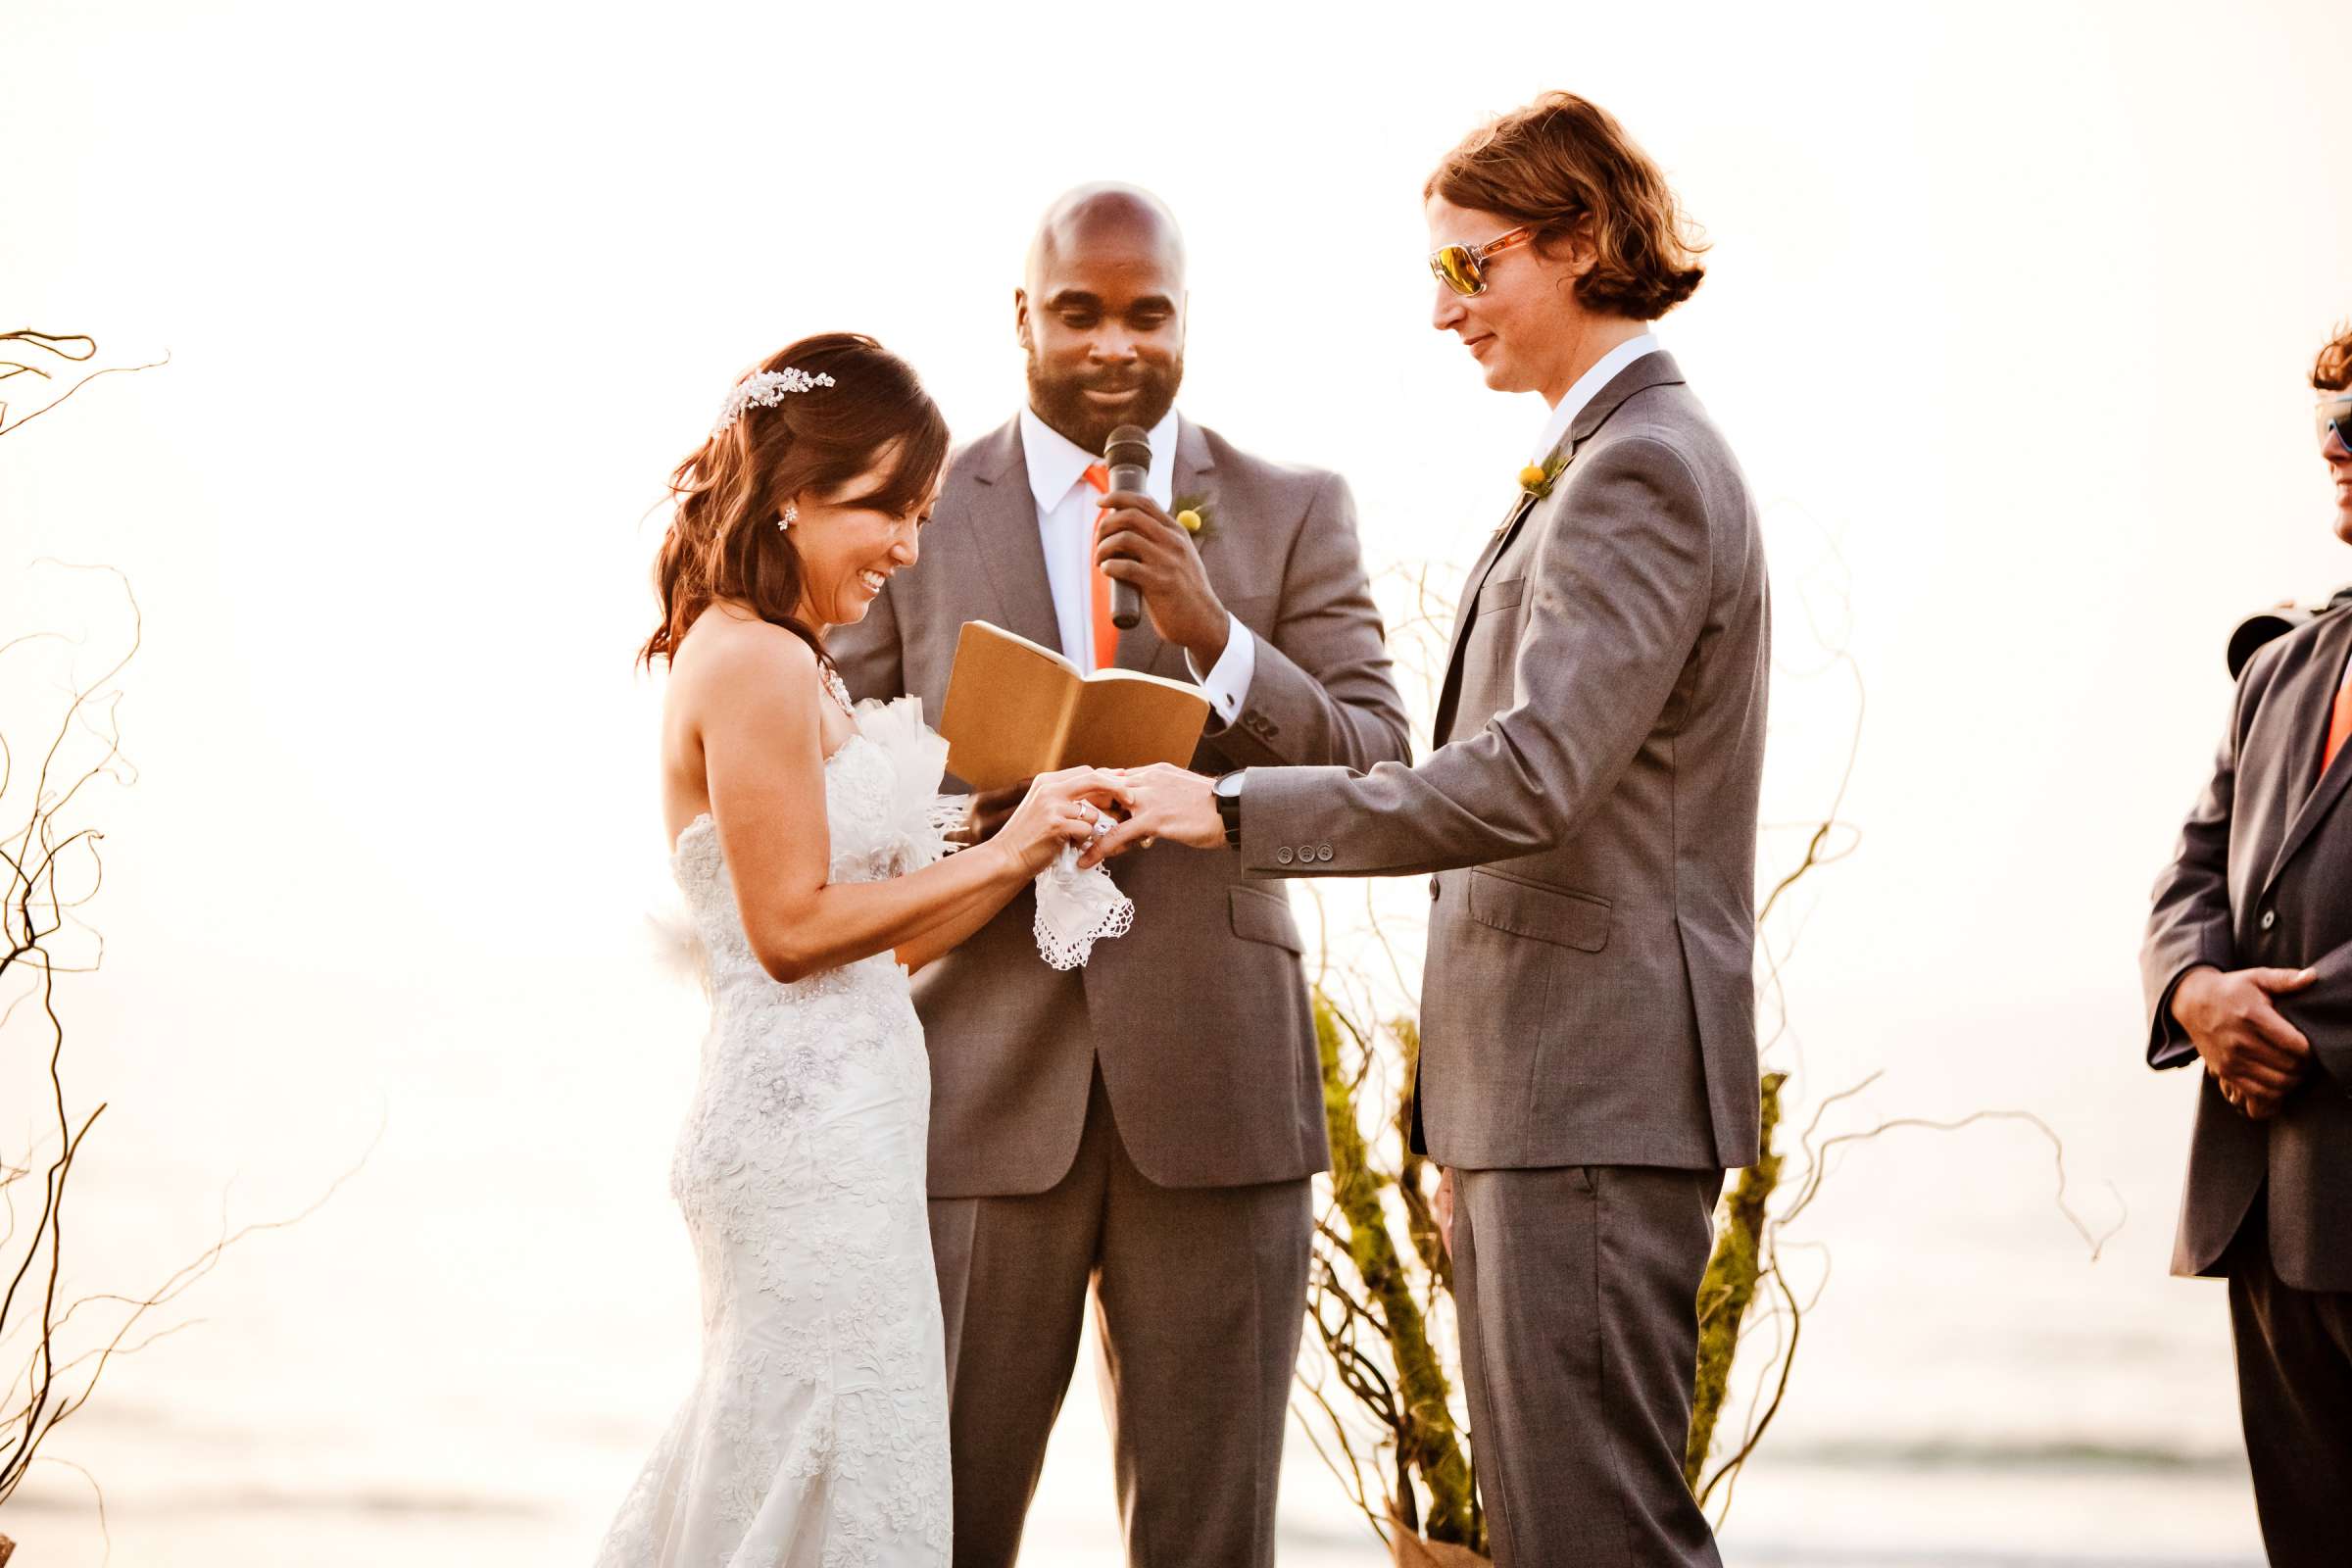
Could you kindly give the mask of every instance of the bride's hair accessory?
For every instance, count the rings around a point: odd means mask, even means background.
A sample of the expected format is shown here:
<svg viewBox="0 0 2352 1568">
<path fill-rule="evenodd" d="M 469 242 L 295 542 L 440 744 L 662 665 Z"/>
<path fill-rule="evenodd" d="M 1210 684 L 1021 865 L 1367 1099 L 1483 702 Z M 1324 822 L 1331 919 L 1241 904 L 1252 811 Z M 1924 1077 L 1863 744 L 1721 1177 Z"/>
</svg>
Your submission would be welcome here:
<svg viewBox="0 0 2352 1568">
<path fill-rule="evenodd" d="M 752 406 L 774 407 L 788 394 L 807 392 L 817 386 L 831 387 L 836 384 L 833 377 L 823 372 L 809 373 L 792 366 L 778 370 L 760 370 L 747 375 L 734 386 L 725 402 L 711 433 L 713 437 L 723 433 Z"/>
<path fill-rule="evenodd" d="M 799 521 L 797 503 L 788 501 L 776 524 L 779 530 L 787 530 Z"/>
</svg>

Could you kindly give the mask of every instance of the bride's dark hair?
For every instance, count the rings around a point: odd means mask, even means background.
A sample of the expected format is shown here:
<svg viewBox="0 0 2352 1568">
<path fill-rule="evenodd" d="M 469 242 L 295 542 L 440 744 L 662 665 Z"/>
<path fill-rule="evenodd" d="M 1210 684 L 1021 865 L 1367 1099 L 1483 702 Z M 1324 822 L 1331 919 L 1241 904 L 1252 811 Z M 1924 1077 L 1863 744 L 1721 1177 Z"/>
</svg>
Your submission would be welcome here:
<svg viewBox="0 0 2352 1568">
<path fill-rule="evenodd" d="M 868 336 L 829 332 L 796 341 L 761 362 L 758 369 L 831 377 L 831 384 L 784 394 L 771 408 L 754 404 L 682 462 L 669 479 L 675 512 L 657 558 L 655 577 L 662 620 L 638 654 L 641 664 L 670 659 L 691 625 L 716 597 L 746 601 L 762 619 L 792 631 L 826 660 L 819 634 L 797 615 L 804 585 L 804 568 L 790 532 L 775 526 L 787 503 L 797 497 L 836 490 L 872 468 L 888 448 L 891 464 L 879 487 L 853 503 L 895 514 L 909 512 L 928 499 L 949 454 L 950 436 L 945 420 L 910 367 Z"/>
</svg>

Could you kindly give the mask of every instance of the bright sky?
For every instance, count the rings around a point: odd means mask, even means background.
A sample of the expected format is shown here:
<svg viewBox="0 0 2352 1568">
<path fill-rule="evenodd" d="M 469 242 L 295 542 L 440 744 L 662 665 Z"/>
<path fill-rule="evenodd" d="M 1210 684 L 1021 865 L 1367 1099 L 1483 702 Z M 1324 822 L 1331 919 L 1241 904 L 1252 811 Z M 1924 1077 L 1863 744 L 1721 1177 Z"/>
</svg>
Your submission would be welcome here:
<svg viewBox="0 0 2352 1568">
<path fill-rule="evenodd" d="M 2222 639 L 2243 612 L 2352 581 L 2352 554 L 2332 540 L 2303 376 L 2332 322 L 2352 315 L 2352 162 L 2341 152 L 2352 16 L 2339 3 L 1702 7 L 1446 5 L 1391 15 L 1266 7 L 524 6 L 441 0 L 365 11 L 267 0 L 12 0 L 0 28 L 10 215 L 0 229 L 0 314 L 170 368 L 103 382 L 0 447 L 0 607 L 109 634 L 101 597 L 19 574 L 42 554 L 121 565 L 149 612 L 122 714 L 141 783 L 108 800 L 110 1000 L 128 1064 L 195 1093 L 202 1075 L 165 1043 L 184 1015 L 235 1013 L 277 975 L 347 984 L 381 1027 L 430 989 L 432 1029 L 466 1034 L 473 995 L 531 995 L 584 959 L 641 962 L 643 896 L 660 858 L 649 730 L 657 689 L 628 663 L 649 623 L 650 509 L 742 366 L 812 329 L 869 330 L 918 366 L 963 437 L 1009 416 L 1022 387 L 1009 302 L 1029 225 L 1066 185 L 1110 176 L 1155 188 L 1186 223 L 1194 270 L 1186 413 L 1267 456 L 1339 467 L 1354 485 L 1372 566 L 1469 560 L 1545 411 L 1487 392 L 1454 342 L 1432 331 L 1417 190 L 1432 162 L 1481 117 L 1564 85 L 1609 106 L 1659 160 L 1713 242 L 1705 287 L 1659 329 L 1733 440 L 1766 508 L 1783 639 L 1768 809 L 1793 819 L 1825 801 L 1843 757 L 1851 691 L 1820 665 L 1812 624 L 1851 643 L 1871 703 L 1851 798 L 1863 852 L 1823 883 L 1794 982 L 1812 1045 L 1851 1067 L 1932 1065 L 1981 1028 L 1974 1072 L 2012 1096 L 2128 1073 L 2138 1024 L 2133 960 L 2147 888 L 2207 763 L 2228 697 Z M 397 1056 L 318 1066 L 305 1017 L 270 1017 L 246 1045 L 260 1061 L 310 1063 L 300 1094 L 398 1098 Z M 258 1076 L 238 1113 L 285 1111 Z"/>
</svg>

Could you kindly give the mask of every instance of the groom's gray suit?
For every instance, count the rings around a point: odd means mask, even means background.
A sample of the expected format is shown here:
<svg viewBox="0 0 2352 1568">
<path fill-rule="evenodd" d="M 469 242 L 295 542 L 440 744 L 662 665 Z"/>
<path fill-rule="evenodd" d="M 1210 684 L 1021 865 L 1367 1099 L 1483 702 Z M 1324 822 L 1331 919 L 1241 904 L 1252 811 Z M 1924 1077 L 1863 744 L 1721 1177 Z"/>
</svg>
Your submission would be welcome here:
<svg viewBox="0 0 2352 1568">
<path fill-rule="evenodd" d="M 1137 906 L 1134 928 L 1067 974 L 1039 961 L 1027 893 L 914 981 L 934 1069 L 928 1183 L 948 1343 L 957 1565 L 1009 1568 L 1074 1358 L 1089 1279 L 1097 1298 L 1119 1499 L 1133 1564 L 1240 1568 L 1272 1563 L 1276 1471 L 1303 1309 L 1310 1238 L 1308 1179 L 1327 1164 L 1321 1087 L 1296 928 L 1285 890 L 1244 876 L 1239 856 L 1166 847 L 1122 858 L 1110 869 Z M 1215 526 L 1199 547 L 1209 584 L 1256 641 L 1253 674 L 1235 721 L 1213 726 L 1193 764 L 1211 773 L 1256 763 L 1372 764 L 1407 757 L 1406 723 L 1361 563 L 1347 486 L 1336 474 L 1270 464 L 1183 419 L 1172 473 L 1176 497 L 1212 497 Z M 917 693 L 936 723 L 962 622 L 982 617 L 1052 648 L 1059 636 L 1017 418 L 956 456 L 914 569 L 895 576 L 861 624 L 833 632 L 828 646 L 858 698 Z M 1117 665 L 1188 680 L 1182 652 L 1160 641 L 1147 620 L 1118 638 Z"/>
<path fill-rule="evenodd" d="M 1717 1563 L 1709 1531 L 1681 1477 L 1696 1351 L 1695 1292 L 1705 1265 L 1722 1171 L 1756 1157 L 1759 1112 L 1753 1002 L 1754 857 L 1769 655 L 1767 575 L 1756 516 L 1736 460 L 1666 354 L 1631 363 L 1574 418 L 1562 443 L 1569 459 L 1546 498 L 1517 505 L 1474 567 L 1458 618 L 1431 757 L 1416 767 L 1252 769 L 1242 786 L 1242 862 L 1265 876 L 1435 873 L 1414 1131 L 1457 1182 L 1453 1244 L 1471 1428 L 1496 1562 L 1506 1568 Z"/>
</svg>

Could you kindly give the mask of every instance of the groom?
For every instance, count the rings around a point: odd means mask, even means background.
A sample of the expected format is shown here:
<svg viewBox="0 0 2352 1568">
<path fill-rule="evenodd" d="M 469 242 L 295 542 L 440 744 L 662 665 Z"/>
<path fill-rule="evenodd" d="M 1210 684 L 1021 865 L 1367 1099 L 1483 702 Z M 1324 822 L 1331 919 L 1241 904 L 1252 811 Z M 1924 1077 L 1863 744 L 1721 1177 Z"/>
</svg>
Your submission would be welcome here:
<svg viewBox="0 0 2352 1568">
<path fill-rule="evenodd" d="M 1039 961 L 1028 895 L 914 981 L 932 1058 L 930 1219 L 945 1310 L 954 1475 L 955 1561 L 963 1568 L 1009 1568 L 1069 1376 L 1092 1285 L 1118 1494 L 1131 1563 L 1158 1568 L 1270 1565 L 1277 1470 L 1304 1302 L 1310 1246 L 1309 1177 L 1327 1164 L 1321 1086 L 1294 920 L 1283 889 L 1246 877 L 1239 856 L 1168 850 L 1133 857 L 1114 870 L 1136 906 L 1135 928 L 1069 974 Z M 922 544 L 922 567 L 894 577 L 861 623 L 833 632 L 830 649 L 858 698 L 916 693 L 937 719 L 962 621 L 982 617 L 1061 652 L 1085 669 L 1114 664 L 1199 684 L 1213 708 L 1198 766 L 1323 762 L 1360 768 L 1407 758 L 1406 725 L 1358 552 L 1348 489 L 1336 474 L 1259 460 L 1175 412 L 1187 323 L 1183 245 L 1171 216 L 1155 197 L 1102 185 L 1070 193 L 1046 215 L 1014 300 L 1014 328 L 1028 361 L 1028 403 L 1015 418 L 957 454 Z M 1108 492 L 1100 453 L 1120 424 L 1148 429 L 1152 459 L 1143 493 Z M 1107 618 L 1112 578 L 1138 584 L 1146 618 L 1121 632 Z M 985 834 L 1018 790 L 980 800 Z M 1197 537 L 1175 520 L 1186 510 L 1206 521 Z"/>
<path fill-rule="evenodd" d="M 1760 1117 L 1753 1007 L 1753 854 L 1765 731 L 1768 581 L 1756 517 L 1733 453 L 1645 324 L 1690 295 L 1701 278 L 1662 173 L 1610 117 L 1585 100 L 1555 92 L 1475 133 L 1446 158 L 1425 188 L 1439 329 L 1455 332 L 1496 391 L 1539 391 L 1552 408 L 1514 503 L 1473 568 L 1458 619 L 1434 733 L 1441 748 L 1418 766 L 1251 768 L 1209 780 L 1170 767 L 1140 772 L 1138 809 L 1092 854 L 1152 837 L 1238 848 L 1244 867 L 1264 876 L 1435 873 L 1414 1130 L 1453 1182 L 1453 1257 L 1467 1396 L 1494 1560 L 1503 1568 L 1719 1564 L 1710 1531 L 1681 1475 L 1696 1362 L 1696 1307 L 1723 1170 L 1756 1157 Z"/>
</svg>

